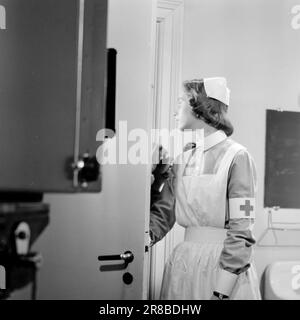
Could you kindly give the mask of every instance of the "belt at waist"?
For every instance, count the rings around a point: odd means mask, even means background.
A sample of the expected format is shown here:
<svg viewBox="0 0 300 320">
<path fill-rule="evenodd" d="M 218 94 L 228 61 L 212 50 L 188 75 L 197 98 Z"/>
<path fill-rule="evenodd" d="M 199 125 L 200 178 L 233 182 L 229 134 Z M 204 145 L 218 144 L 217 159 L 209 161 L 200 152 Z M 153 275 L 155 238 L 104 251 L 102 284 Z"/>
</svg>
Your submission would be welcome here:
<svg viewBox="0 0 300 320">
<path fill-rule="evenodd" d="M 185 232 L 185 236 L 184 241 L 198 242 L 207 243 L 221 243 L 225 240 L 226 236 L 227 229 L 218 228 L 210 227 L 204 227 L 193 226 L 189 227 L 186 227 Z"/>
</svg>

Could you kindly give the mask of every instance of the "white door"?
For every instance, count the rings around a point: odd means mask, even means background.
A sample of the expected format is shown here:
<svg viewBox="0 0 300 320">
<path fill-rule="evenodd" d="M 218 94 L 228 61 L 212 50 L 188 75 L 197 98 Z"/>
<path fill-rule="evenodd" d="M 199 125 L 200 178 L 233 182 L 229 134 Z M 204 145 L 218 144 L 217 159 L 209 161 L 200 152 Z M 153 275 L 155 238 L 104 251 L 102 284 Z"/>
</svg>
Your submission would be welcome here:
<svg viewBox="0 0 300 320">
<path fill-rule="evenodd" d="M 33 249 L 42 253 L 44 262 L 38 276 L 37 299 L 141 299 L 146 296 L 144 270 L 144 263 L 147 259 L 145 252 L 145 239 L 149 239 L 147 234 L 150 202 L 150 184 L 151 164 L 118 164 L 102 166 L 102 192 L 92 194 L 75 194 L 67 195 L 47 194 L 43 200 L 50 205 L 50 224 L 38 240 Z M 131 129 L 140 128 L 150 131 L 152 112 L 151 100 L 152 94 L 151 84 L 153 65 L 152 45 L 154 38 L 156 5 L 154 0 L 110 0 L 108 10 L 108 47 L 117 49 L 116 129 L 119 134 L 119 121 L 127 121 L 127 129 L 129 134 Z M 122 264 L 122 261 L 113 261 L 101 262 L 96 258 L 100 255 L 116 255 L 130 250 L 135 258 L 124 270 L 99 271 L 100 265 Z M 11 298 L 29 299 L 28 289 L 23 292 L 17 292 Z M 126 272 L 132 276 L 132 283 L 126 285 L 123 281 L 123 276 Z M 119 140 L 124 145 L 128 139 L 124 134 Z M 137 141 L 132 141 L 128 143 L 128 148 Z"/>
<path fill-rule="evenodd" d="M 119 254 L 129 250 L 134 254 L 134 259 L 128 266 L 126 270 L 116 271 L 105 271 L 98 274 L 99 283 L 104 289 L 98 297 L 117 299 L 141 299 L 145 297 L 146 291 L 144 279 L 148 276 L 144 272 L 144 262 L 147 266 L 147 254 L 145 254 L 145 244 L 148 239 L 148 234 L 144 230 L 148 231 L 148 220 L 150 201 L 150 179 L 151 165 L 129 164 L 107 165 L 104 169 L 103 183 L 104 221 L 100 227 L 101 231 L 98 253 L 103 255 L 108 254 Z M 151 84 L 153 45 L 153 34 L 155 19 L 155 3 L 151 0 L 111 0 L 109 4 L 108 46 L 117 49 L 117 78 L 116 107 L 117 133 L 119 121 L 127 121 L 127 128 L 129 136 L 132 129 L 140 128 L 150 132 L 152 111 L 151 98 Z M 121 279 L 126 271 L 133 276 L 133 282 L 127 286 Z M 127 137 L 123 136 L 118 139 L 124 144 Z M 128 151 L 136 141 L 128 142 Z M 113 264 L 112 260 L 104 264 Z"/>
</svg>

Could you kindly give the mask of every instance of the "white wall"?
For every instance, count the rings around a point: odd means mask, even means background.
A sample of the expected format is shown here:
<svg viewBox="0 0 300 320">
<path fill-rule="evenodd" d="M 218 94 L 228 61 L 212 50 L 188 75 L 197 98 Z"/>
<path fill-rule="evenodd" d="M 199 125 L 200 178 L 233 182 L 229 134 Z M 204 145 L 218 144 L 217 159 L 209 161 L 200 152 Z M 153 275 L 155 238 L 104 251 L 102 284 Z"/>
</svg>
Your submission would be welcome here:
<svg viewBox="0 0 300 320">
<path fill-rule="evenodd" d="M 285 110 L 300 111 L 300 30 L 294 30 L 291 26 L 292 17 L 291 8 L 300 2 L 296 0 L 185 0 L 185 9 L 183 65 L 183 79 L 199 78 L 213 76 L 225 76 L 231 89 L 231 100 L 229 115 L 235 128 L 233 138 L 247 147 L 256 161 L 258 174 L 258 207 L 255 234 L 258 239 L 266 225 L 267 212 L 263 209 L 265 150 L 265 133 L 266 129 L 265 120 L 266 109 L 281 108 Z M 268 263 L 278 260 L 300 260 L 300 248 L 263 248 L 257 247 L 255 257 L 257 267 L 260 274 Z M 300 221 L 300 210 L 281 210 L 279 217 L 286 217 L 288 213 L 294 213 L 293 220 Z M 285 238 L 292 236 L 300 238 L 300 232 L 296 233 L 285 233 Z"/>
</svg>

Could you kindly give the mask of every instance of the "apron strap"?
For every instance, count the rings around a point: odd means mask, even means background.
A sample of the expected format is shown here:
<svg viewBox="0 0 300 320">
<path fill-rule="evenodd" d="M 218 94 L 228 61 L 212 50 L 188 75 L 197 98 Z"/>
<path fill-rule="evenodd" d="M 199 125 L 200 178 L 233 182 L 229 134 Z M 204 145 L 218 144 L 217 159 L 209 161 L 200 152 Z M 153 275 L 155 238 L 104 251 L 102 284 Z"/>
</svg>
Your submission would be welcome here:
<svg viewBox="0 0 300 320">
<path fill-rule="evenodd" d="M 236 142 L 234 142 L 228 149 L 225 153 L 218 168 L 217 173 L 218 175 L 221 171 L 225 171 L 228 173 L 230 166 L 234 158 L 238 152 L 242 150 L 246 150 L 246 148 L 240 144 Z"/>
</svg>

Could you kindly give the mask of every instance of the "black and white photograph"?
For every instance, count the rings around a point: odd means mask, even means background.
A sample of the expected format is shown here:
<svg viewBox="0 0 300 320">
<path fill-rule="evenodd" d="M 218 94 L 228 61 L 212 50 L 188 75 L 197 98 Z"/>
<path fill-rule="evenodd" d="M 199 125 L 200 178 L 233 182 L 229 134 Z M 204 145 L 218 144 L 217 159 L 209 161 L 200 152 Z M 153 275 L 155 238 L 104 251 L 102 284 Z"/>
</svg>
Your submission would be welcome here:
<svg viewBox="0 0 300 320">
<path fill-rule="evenodd" d="M 300 0 L 0 0 L 0 300 L 20 300 L 98 300 L 97 317 L 129 318 L 138 315 L 183 315 L 201 313 L 201 302 L 212 300 L 300 300 Z M 143 309 L 136 309 L 125 301 L 144 301 Z"/>
</svg>

